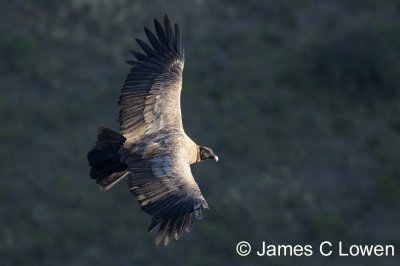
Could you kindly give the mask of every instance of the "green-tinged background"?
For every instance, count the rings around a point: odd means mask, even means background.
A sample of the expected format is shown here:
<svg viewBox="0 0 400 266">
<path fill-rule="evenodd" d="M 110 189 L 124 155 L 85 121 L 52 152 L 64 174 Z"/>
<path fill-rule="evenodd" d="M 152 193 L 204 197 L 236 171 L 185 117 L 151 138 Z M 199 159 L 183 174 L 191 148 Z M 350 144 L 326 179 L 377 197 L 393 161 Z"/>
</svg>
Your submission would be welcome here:
<svg viewBox="0 0 400 266">
<path fill-rule="evenodd" d="M 0 12 L 0 119 L 1 123 L 0 168 L 0 265 L 9 265 L 329 265 L 400 265 L 400 3 L 394 0 L 381 1 L 315 0 L 277 1 L 201 0 L 179 1 L 105 1 L 85 0 L 63 1 L 1 1 Z M 183 118 L 186 132 L 200 144 L 214 148 L 221 162 L 206 161 L 191 168 L 210 206 L 203 221 L 196 222 L 191 233 L 165 247 L 154 245 L 154 236 L 146 232 L 150 217 L 142 211 L 123 183 L 106 193 L 101 193 L 89 176 L 86 154 L 95 141 L 96 125 L 102 124 L 117 129 L 118 96 L 129 67 L 124 61 L 131 58 L 128 49 L 137 49 L 136 37 L 144 38 L 143 26 L 152 27 L 153 18 L 161 18 L 166 13 L 181 26 L 186 55 L 182 101 Z M 318 244 L 326 240 L 351 244 L 392 244 L 396 246 L 396 257 L 374 257 L 341 258 L 337 256 L 323 257 L 318 255 Z M 313 244 L 314 255 L 310 257 L 257 257 L 254 252 L 246 258 L 238 256 L 234 248 L 241 239 L 250 242 L 255 252 L 264 240 L 269 244 Z"/>
</svg>

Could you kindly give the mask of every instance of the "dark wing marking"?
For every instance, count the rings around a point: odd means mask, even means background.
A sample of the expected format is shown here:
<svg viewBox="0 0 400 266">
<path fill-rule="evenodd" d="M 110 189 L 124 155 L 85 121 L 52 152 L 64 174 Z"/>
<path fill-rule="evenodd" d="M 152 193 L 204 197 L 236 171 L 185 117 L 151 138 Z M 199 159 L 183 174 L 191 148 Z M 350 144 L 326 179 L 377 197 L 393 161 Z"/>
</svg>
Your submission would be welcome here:
<svg viewBox="0 0 400 266">
<path fill-rule="evenodd" d="M 202 210 L 208 208 L 208 205 L 201 193 L 201 192 L 192 175 L 189 164 L 180 156 L 166 153 L 162 154 L 158 153 L 149 158 L 135 158 L 131 157 L 128 161 L 130 174 L 128 180 L 128 186 L 132 194 L 136 196 L 139 204 L 144 211 L 153 216 L 148 231 L 150 232 L 159 224 L 158 232 L 155 240 L 157 245 L 164 240 L 164 244 L 167 245 L 174 238 L 178 240 L 183 230 L 190 232 L 194 219 L 202 219 Z"/>
<path fill-rule="evenodd" d="M 173 33 L 168 17 L 165 15 L 164 22 L 165 31 L 157 20 L 154 21 L 157 37 L 153 32 L 146 28 L 144 29 L 150 45 L 137 38 L 137 42 L 144 52 L 129 51 L 136 57 L 137 61 L 127 61 L 132 67 L 126 79 L 118 102 L 121 107 L 119 116 L 120 130 L 126 139 L 139 139 L 145 134 L 154 133 L 164 127 L 169 127 L 182 128 L 181 112 L 180 107 L 180 95 L 182 79 L 182 73 L 184 65 L 184 55 L 181 43 L 181 38 L 179 26 L 175 23 L 175 33 Z"/>
</svg>

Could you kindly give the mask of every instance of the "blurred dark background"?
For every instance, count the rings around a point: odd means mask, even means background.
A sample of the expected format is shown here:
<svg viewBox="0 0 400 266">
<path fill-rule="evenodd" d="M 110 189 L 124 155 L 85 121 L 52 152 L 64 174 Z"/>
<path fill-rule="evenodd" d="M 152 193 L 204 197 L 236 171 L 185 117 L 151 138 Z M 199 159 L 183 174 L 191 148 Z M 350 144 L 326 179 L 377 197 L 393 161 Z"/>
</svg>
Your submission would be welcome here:
<svg viewBox="0 0 400 266">
<path fill-rule="evenodd" d="M 0 77 L 1 81 L 0 114 L 1 120 L 0 181 L 0 260 L 2 265 L 135 265 L 139 264 L 172 265 L 375 265 L 399 265 L 400 257 L 400 71 L 400 4 L 397 0 L 333 1 L 311 0 L 281 1 L 194 0 L 186 1 L 104 1 L 85 0 L 63 1 L 2 1 L 0 12 Z M 118 95 L 129 68 L 125 61 L 131 57 L 127 49 L 138 49 L 134 37 L 144 38 L 143 26 L 152 27 L 153 18 L 161 19 L 165 13 L 180 24 L 186 53 L 182 105 L 185 130 L 197 143 L 212 147 L 221 159 L 218 164 L 209 161 L 193 166 L 193 172 L 211 208 L 205 212 L 205 220 L 195 223 L 193 231 L 166 248 L 154 245 L 154 236 L 146 232 L 150 217 L 141 211 L 123 183 L 106 193 L 101 193 L 89 176 L 86 154 L 95 141 L 96 126 L 100 124 L 117 129 Z M 346 244 L 394 244 L 397 252 L 394 258 L 356 258 L 322 257 L 318 255 L 318 244 L 325 240 L 342 241 Z M 315 255 L 311 257 L 258 257 L 254 254 L 244 258 L 236 255 L 235 246 L 241 240 L 249 241 L 257 250 L 263 240 L 270 244 L 312 244 Z"/>
</svg>

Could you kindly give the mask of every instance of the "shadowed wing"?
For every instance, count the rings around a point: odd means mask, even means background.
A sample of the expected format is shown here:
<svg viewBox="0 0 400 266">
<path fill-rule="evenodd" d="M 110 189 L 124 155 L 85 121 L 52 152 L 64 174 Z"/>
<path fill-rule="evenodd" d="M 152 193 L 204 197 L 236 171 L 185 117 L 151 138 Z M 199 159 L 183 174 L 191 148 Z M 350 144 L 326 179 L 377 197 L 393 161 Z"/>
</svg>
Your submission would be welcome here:
<svg viewBox="0 0 400 266">
<path fill-rule="evenodd" d="M 132 194 L 136 196 L 141 207 L 144 211 L 153 216 L 151 223 L 148 230 L 150 232 L 159 224 L 160 224 L 156 239 L 156 244 L 159 244 L 164 238 L 164 244 L 167 245 L 174 238 L 178 240 L 183 230 L 190 232 L 194 219 L 202 219 L 202 209 L 207 209 L 208 205 L 201 193 L 199 188 L 192 175 L 189 164 L 185 160 L 178 151 L 171 153 L 167 152 L 163 153 L 159 152 L 151 157 L 134 158 L 132 157 L 127 161 L 130 173 L 128 182 L 128 186 Z"/>
<path fill-rule="evenodd" d="M 162 128 L 170 127 L 175 128 L 182 128 L 182 123 L 180 105 L 180 96 L 182 80 L 182 73 L 184 65 L 184 55 L 181 40 L 179 27 L 176 23 L 173 32 L 169 20 L 166 15 L 164 21 L 165 31 L 157 20 L 154 21 L 156 34 L 145 27 L 145 32 L 151 45 L 149 45 L 137 38 L 137 42 L 144 52 L 130 51 L 136 57 L 137 61 L 126 61 L 130 64 L 133 65 L 126 79 L 118 102 L 121 107 L 119 118 L 121 135 L 122 133 L 126 139 L 137 140 L 141 138 L 145 135 L 157 132 Z"/>
</svg>

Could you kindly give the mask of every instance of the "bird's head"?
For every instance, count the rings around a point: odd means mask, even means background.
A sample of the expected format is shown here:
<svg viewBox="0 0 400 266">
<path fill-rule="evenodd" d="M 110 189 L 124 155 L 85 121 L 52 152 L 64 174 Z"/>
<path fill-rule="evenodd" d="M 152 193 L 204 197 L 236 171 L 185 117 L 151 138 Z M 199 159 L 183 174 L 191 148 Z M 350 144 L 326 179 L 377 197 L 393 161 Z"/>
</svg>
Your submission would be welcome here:
<svg viewBox="0 0 400 266">
<path fill-rule="evenodd" d="M 200 157 L 200 161 L 202 161 L 208 159 L 214 159 L 217 163 L 218 161 L 218 156 L 214 154 L 214 153 L 211 148 L 200 146 L 199 149 Z"/>
</svg>

